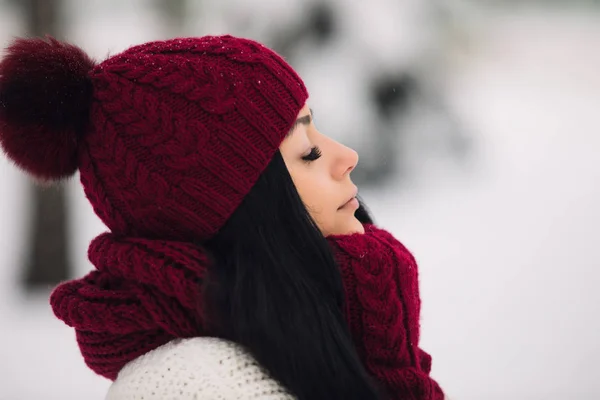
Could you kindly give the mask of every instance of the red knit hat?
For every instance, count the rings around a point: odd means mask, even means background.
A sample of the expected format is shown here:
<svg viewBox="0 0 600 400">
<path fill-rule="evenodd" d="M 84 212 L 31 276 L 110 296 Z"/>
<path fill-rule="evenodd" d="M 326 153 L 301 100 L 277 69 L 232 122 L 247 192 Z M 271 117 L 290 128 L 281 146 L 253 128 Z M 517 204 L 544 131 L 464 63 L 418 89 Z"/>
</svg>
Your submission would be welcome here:
<svg viewBox="0 0 600 400">
<path fill-rule="evenodd" d="M 301 79 L 280 56 L 255 41 L 225 36 L 210 36 L 148 43 L 131 48 L 96 65 L 80 48 L 51 39 L 16 39 L 0 64 L 0 144 L 10 159 L 43 182 L 67 177 L 79 170 L 82 186 L 95 211 L 111 231 L 93 240 L 88 256 L 97 269 L 83 278 L 62 284 L 50 296 L 55 315 L 74 328 L 85 362 L 96 372 L 113 380 L 126 363 L 176 337 L 202 335 L 202 309 L 197 304 L 199 285 L 207 263 L 202 253 L 189 242 L 212 237 L 236 209 L 270 161 L 309 96 Z"/>
<path fill-rule="evenodd" d="M 36 177 L 47 180 L 69 176 L 79 169 L 84 189 L 97 214 L 113 233 L 167 239 L 205 239 L 215 234 L 241 202 L 269 162 L 309 96 L 302 80 L 281 57 L 257 42 L 228 36 L 210 36 L 148 43 L 131 48 L 96 65 L 78 48 L 52 40 L 16 40 L 0 65 L 0 141 L 9 157 Z"/>
</svg>

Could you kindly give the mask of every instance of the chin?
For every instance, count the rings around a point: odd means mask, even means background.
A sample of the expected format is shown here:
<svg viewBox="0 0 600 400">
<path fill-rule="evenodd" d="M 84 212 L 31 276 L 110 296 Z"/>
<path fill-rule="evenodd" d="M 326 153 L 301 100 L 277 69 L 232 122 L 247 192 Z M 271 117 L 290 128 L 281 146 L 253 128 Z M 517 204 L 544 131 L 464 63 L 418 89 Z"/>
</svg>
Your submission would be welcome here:
<svg viewBox="0 0 600 400">
<path fill-rule="evenodd" d="M 332 235 L 349 235 L 357 233 L 364 234 L 364 228 L 362 224 L 356 218 L 352 217 L 352 220 L 340 226 L 333 227 L 330 232 L 327 236 Z"/>
<path fill-rule="evenodd" d="M 349 232 L 348 234 L 356 233 L 363 234 L 365 233 L 363 225 L 358 220 L 354 218 L 354 222 L 349 230 Z"/>
</svg>

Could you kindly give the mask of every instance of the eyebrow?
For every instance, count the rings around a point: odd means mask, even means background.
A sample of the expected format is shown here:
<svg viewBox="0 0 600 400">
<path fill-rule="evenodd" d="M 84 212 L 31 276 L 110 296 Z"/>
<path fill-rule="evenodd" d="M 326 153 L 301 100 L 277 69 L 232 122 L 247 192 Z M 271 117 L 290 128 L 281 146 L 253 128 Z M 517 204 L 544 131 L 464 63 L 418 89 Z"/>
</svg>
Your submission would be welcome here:
<svg viewBox="0 0 600 400">
<path fill-rule="evenodd" d="M 298 125 L 302 125 L 307 126 L 311 124 L 313 111 L 314 110 L 310 109 L 310 114 L 301 117 L 296 120 L 286 135 L 286 138 L 292 135 Z"/>
</svg>

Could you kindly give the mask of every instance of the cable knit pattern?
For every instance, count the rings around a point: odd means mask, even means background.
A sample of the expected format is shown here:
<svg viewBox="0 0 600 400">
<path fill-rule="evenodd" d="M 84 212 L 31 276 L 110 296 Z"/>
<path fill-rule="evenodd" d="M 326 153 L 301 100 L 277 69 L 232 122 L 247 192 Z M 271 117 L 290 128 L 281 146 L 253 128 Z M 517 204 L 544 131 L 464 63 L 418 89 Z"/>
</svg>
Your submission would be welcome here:
<svg viewBox="0 0 600 400">
<path fill-rule="evenodd" d="M 80 349 L 88 366 L 97 373 L 113 380 L 121 368 L 130 361 L 175 338 L 198 336 L 203 334 L 202 309 L 200 303 L 200 284 L 208 262 L 204 254 L 195 246 L 187 243 L 138 239 L 120 239 L 108 233 L 95 238 L 89 248 L 89 259 L 97 268 L 82 279 L 69 281 L 61 285 L 52 293 L 50 301 L 55 314 L 67 324 L 75 328 Z"/>
<path fill-rule="evenodd" d="M 200 38 L 187 38 L 149 43 L 133 47 L 98 64 L 89 73 L 93 89 L 90 130 L 80 144 L 79 157 L 80 178 L 86 194 L 100 218 L 115 234 L 176 240 L 204 240 L 214 235 L 241 202 L 272 158 L 306 101 L 308 94 L 302 80 L 280 56 L 257 42 L 229 36 L 208 36 Z"/>
<path fill-rule="evenodd" d="M 386 386 L 393 399 L 404 400 L 442 400 L 444 396 L 439 386 L 429 375 L 431 367 L 431 357 L 418 347 L 419 337 L 420 297 L 419 298 L 417 264 L 409 251 L 389 233 L 372 225 L 366 224 L 364 234 L 334 236 L 329 238 L 341 269 L 347 297 L 346 312 L 351 331 L 360 355 L 368 371 Z"/>
<path fill-rule="evenodd" d="M 203 335 L 201 307 L 196 304 L 206 260 L 190 242 L 207 240 L 216 233 L 238 206 L 272 159 L 309 96 L 300 77 L 279 55 L 256 41 L 225 35 L 155 41 L 130 48 L 97 64 L 88 60 L 82 50 L 53 41 L 49 44 L 32 40 L 16 47 L 14 63 L 7 66 L 17 74 L 24 64 L 45 87 L 62 87 L 58 82 L 71 83 L 60 90 L 66 92 L 50 104 L 46 114 L 65 102 L 72 106 L 74 95 L 89 102 L 77 118 L 90 117 L 87 124 L 77 124 L 79 136 L 68 135 L 72 124 L 57 128 L 56 137 L 76 149 L 76 161 L 85 193 L 96 213 L 112 232 L 95 238 L 89 249 L 89 258 L 97 269 L 85 277 L 58 285 L 50 298 L 55 315 L 76 330 L 77 339 L 86 363 L 96 372 L 112 380 L 127 362 L 175 338 Z M 32 166 L 33 159 L 25 163 L 33 172 L 52 161 L 57 153 L 52 148 Z M 1 93 L 17 107 L 24 102 L 4 89 Z M 56 118 L 60 121 L 73 114 L 62 109 Z M 68 168 L 59 166 L 52 176 L 63 176 Z M 40 142 L 36 140 L 22 140 L 16 144 Z M 18 159 L 22 150 L 10 152 Z M 21 78 L 8 81 L 22 82 Z"/>
<path fill-rule="evenodd" d="M 172 342 L 176 339 L 205 336 L 200 286 L 208 261 L 193 242 L 208 240 L 219 231 L 269 164 L 309 96 L 301 79 L 279 55 L 255 41 L 225 35 L 151 42 L 131 48 L 96 64 L 81 49 L 53 40 L 17 39 L 0 65 L 0 144 L 13 161 L 39 179 L 55 180 L 71 176 L 78 168 L 84 191 L 95 211 L 112 232 L 98 236 L 89 246 L 89 257 L 96 269 L 82 278 L 63 283 L 54 290 L 50 300 L 55 315 L 74 329 L 84 360 L 94 372 L 114 380 L 122 370 L 122 381 L 143 382 L 140 398 L 183 398 L 184 393 L 194 397 L 193 389 L 178 387 L 180 395 L 147 394 L 146 385 L 160 385 L 186 375 L 199 391 L 215 383 L 227 396 L 205 392 L 209 398 L 268 398 L 270 392 L 251 391 L 252 379 L 266 380 L 251 360 L 237 349 L 199 340 Z M 420 305 L 416 264 L 410 253 L 387 232 L 367 225 L 366 234 L 332 238 L 347 293 L 347 318 L 356 344 L 367 370 L 388 387 L 395 400 L 441 399 L 441 390 L 428 375 L 432 359 L 418 347 Z M 163 367 L 172 361 L 164 353 L 188 357 L 176 376 L 162 370 L 161 379 L 138 376 L 137 367 L 151 363 Z M 124 399 L 138 398 L 137 390 L 119 382 L 112 390 Z M 221 387 L 223 373 L 235 376 L 233 388 Z M 231 370 L 222 366 L 241 360 L 243 365 Z M 186 343 L 205 343 L 197 348 L 188 348 Z M 250 370 L 255 378 L 242 378 Z M 231 354 L 224 360 L 215 354 Z"/>
<path fill-rule="evenodd" d="M 214 400 L 225 399 L 248 400 L 252 399 L 271 400 L 290 400 L 294 399 L 287 391 L 269 376 L 243 348 L 236 344 L 215 338 L 194 338 L 173 341 L 141 357 L 127 365 L 120 373 L 117 380 L 111 385 L 106 400 Z"/>
<path fill-rule="evenodd" d="M 88 256 L 97 269 L 83 278 L 63 283 L 51 295 L 51 304 L 56 315 L 76 330 L 77 338 L 84 359 L 88 366 L 97 373 L 114 380 L 125 365 L 175 339 L 205 336 L 200 298 L 201 281 L 209 261 L 199 247 L 183 242 L 125 238 L 107 233 L 96 238 L 90 245 Z M 438 400 L 443 398 L 441 389 L 429 376 L 432 358 L 418 347 L 419 333 L 419 313 L 418 274 L 414 258 L 391 234 L 368 224 L 364 235 L 348 235 L 329 238 L 340 267 L 346 292 L 346 317 L 360 356 L 368 371 L 388 388 L 394 399 L 417 400 Z"/>
</svg>

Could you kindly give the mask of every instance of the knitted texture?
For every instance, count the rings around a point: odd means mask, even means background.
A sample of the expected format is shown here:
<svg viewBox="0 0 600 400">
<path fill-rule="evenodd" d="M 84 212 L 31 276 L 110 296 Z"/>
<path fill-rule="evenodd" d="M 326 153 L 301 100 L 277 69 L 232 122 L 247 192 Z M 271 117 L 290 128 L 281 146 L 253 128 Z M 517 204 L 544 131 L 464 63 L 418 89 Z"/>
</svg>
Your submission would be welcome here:
<svg viewBox="0 0 600 400">
<path fill-rule="evenodd" d="M 257 400 L 290 400 L 294 398 L 259 365 L 252 356 L 239 345 L 216 338 L 194 338 L 190 339 L 175 340 L 144 355 L 129 364 L 120 372 L 117 380 L 111 385 L 106 400 L 163 400 L 167 399 L 190 400 L 214 400 L 218 399 Z"/>
<path fill-rule="evenodd" d="M 360 357 L 369 372 L 386 387 L 391 398 L 397 400 L 441 400 L 445 397 L 439 386 L 429 375 L 431 368 L 431 357 L 419 347 L 419 334 L 420 302 L 417 264 L 411 253 L 389 233 L 368 223 L 365 227 L 365 234 L 333 236 L 329 238 L 342 274 L 346 295 L 346 317 Z"/>
<path fill-rule="evenodd" d="M 304 84 L 292 68 L 276 53 L 256 42 L 226 35 L 152 42 L 133 47 L 98 64 L 92 61 L 80 48 L 51 39 L 18 39 L 10 46 L 0 65 L 0 145 L 12 161 L 35 177 L 45 181 L 66 178 L 79 171 L 84 190 L 96 213 L 113 233 L 126 236 L 188 241 L 209 239 L 218 231 L 250 190 L 278 149 L 308 97 Z"/>
<path fill-rule="evenodd" d="M 288 64 L 274 52 L 254 41 L 226 36 L 169 40 L 136 46 L 97 65 L 90 74 L 94 89 L 94 99 L 91 109 L 92 128 L 81 145 L 79 167 L 85 192 L 96 212 L 113 233 L 124 235 L 184 240 L 204 240 L 214 235 L 238 206 L 266 167 L 292 125 L 308 96 L 303 82 Z"/>
<path fill-rule="evenodd" d="M 114 380 L 125 365 L 175 339 L 205 335 L 200 286 L 209 260 L 193 243 L 210 238 L 223 226 L 270 162 L 309 96 L 301 79 L 280 56 L 254 41 L 226 36 L 209 36 L 156 42 L 135 46 L 96 65 L 81 49 L 52 40 L 25 39 L 15 42 L 0 65 L 0 144 L 12 161 L 38 178 L 46 180 L 65 178 L 79 169 L 81 182 L 93 209 L 112 232 L 98 236 L 90 245 L 88 255 L 96 269 L 84 277 L 57 286 L 50 299 L 54 314 L 74 329 L 84 360 L 94 372 Z M 441 390 L 428 376 L 431 358 L 419 348 L 419 300 L 416 264 L 409 252 L 388 233 L 368 225 L 365 234 L 331 238 L 347 291 L 347 319 L 366 369 L 387 386 L 395 399 L 442 399 Z"/>
<path fill-rule="evenodd" d="M 50 301 L 55 314 L 70 326 L 75 328 L 77 340 L 85 362 L 93 371 L 113 381 L 122 367 L 138 357 L 176 338 L 204 335 L 200 291 L 200 283 L 209 261 L 197 247 L 187 243 L 140 239 L 119 239 L 113 234 L 106 233 L 94 239 L 89 248 L 89 259 L 97 268 L 82 278 L 66 282 L 57 287 L 51 295 Z"/>
<path fill-rule="evenodd" d="M 208 36 L 147 43 L 133 47 L 95 66 L 80 49 L 57 42 L 25 41 L 8 66 L 16 73 L 26 64 L 28 71 L 52 71 L 55 77 L 50 81 L 34 74 L 45 88 L 52 88 L 62 82 L 70 82 L 76 87 L 85 68 L 91 68 L 82 85 L 92 87 L 86 132 L 73 136 L 72 124 L 58 124 L 51 134 L 8 121 L 11 135 L 0 132 L 6 152 L 17 161 L 25 151 L 23 143 L 44 143 L 59 139 L 76 144 L 76 158 L 84 191 L 96 213 L 112 232 L 99 236 L 90 245 L 88 255 L 96 269 L 83 278 L 60 284 L 52 294 L 50 301 L 56 316 L 75 329 L 80 348 L 88 367 L 111 380 L 127 362 L 175 338 L 203 335 L 202 315 L 195 303 L 199 296 L 199 283 L 206 266 L 205 258 L 192 243 L 210 238 L 218 231 L 244 198 L 268 164 L 293 124 L 308 95 L 302 80 L 281 57 L 257 42 L 230 36 Z M 44 155 L 20 164 L 32 174 L 54 160 L 52 147 Z M 4 105 L 22 106 L 23 100 L 12 95 L 2 91 Z M 61 178 L 71 166 L 56 168 L 47 177 Z M 53 100 L 53 106 L 62 104 L 70 96 L 62 95 Z M 37 67 L 53 60 L 53 69 Z M 35 137 L 16 141 L 17 134 Z M 25 49 L 35 54 L 24 61 Z M 56 116 L 52 107 L 43 114 Z M 10 77 L 16 88 L 23 83 Z"/>
<path fill-rule="evenodd" d="M 106 233 L 94 239 L 89 248 L 89 258 L 97 268 L 85 277 L 62 284 L 52 293 L 51 302 L 54 312 L 69 325 L 75 328 L 79 345 L 86 364 L 95 372 L 114 381 L 125 366 L 142 356 L 177 338 L 205 336 L 200 290 L 209 261 L 200 248 L 183 242 L 125 238 Z M 369 372 L 387 387 L 393 399 L 422 400 L 439 400 L 443 398 L 442 391 L 434 380 L 429 377 L 431 357 L 418 347 L 419 337 L 419 311 L 420 307 L 417 266 L 410 252 L 390 234 L 372 225 L 365 225 L 365 235 L 330 236 L 329 240 L 341 270 L 346 296 L 346 318 L 361 359 Z"/>
</svg>

